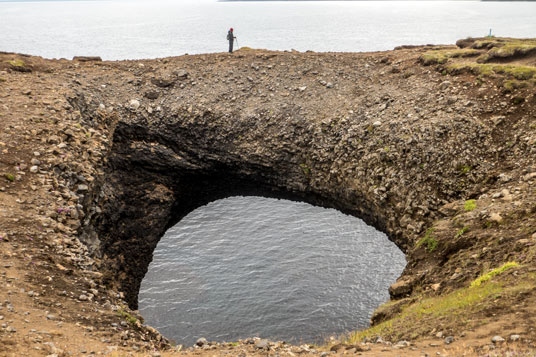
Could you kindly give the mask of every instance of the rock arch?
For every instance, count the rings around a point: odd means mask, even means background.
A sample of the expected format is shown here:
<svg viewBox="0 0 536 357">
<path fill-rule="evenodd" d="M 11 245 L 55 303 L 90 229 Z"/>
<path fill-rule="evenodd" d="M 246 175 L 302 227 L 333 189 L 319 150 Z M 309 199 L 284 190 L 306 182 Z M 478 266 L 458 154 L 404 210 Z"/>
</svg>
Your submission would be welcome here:
<svg viewBox="0 0 536 357">
<path fill-rule="evenodd" d="M 219 68 L 220 54 L 196 57 L 203 65 L 186 58 L 175 59 L 171 67 L 184 66 L 188 69 L 173 73 L 166 65 L 168 73 L 138 71 L 136 79 L 116 90 L 82 92 L 71 102 L 88 122 L 105 119 L 110 121 L 111 148 L 106 157 L 105 172 L 85 198 L 88 214 L 82 229 L 82 238 L 101 259 L 101 267 L 110 282 L 124 292 L 131 308 L 136 308 L 139 285 L 150 262 L 154 248 L 165 231 L 192 210 L 211 201 L 233 195 L 255 195 L 305 201 L 311 204 L 334 208 L 358 217 L 386 234 L 406 254 L 408 261 L 401 289 L 391 289 L 392 297 L 408 296 L 415 285 L 431 283 L 430 272 L 449 271 L 443 267 L 460 248 L 443 246 L 440 252 L 424 255 L 415 244 L 433 222 L 450 213 L 440 208 L 451 202 L 476 195 L 493 170 L 493 162 L 480 159 L 489 156 L 489 147 L 493 145 L 493 127 L 476 118 L 484 113 L 482 104 L 465 105 L 460 99 L 454 104 L 436 98 L 453 84 L 441 83 L 441 76 L 409 64 L 414 75 L 410 78 L 393 73 L 388 84 L 381 82 L 389 61 L 358 54 L 345 57 L 324 54 L 320 63 L 316 55 L 269 54 L 244 55 L 224 65 L 234 65 L 227 76 Z M 337 86 L 325 86 L 306 70 L 298 77 L 294 71 L 301 66 L 314 68 L 322 63 L 337 79 Z M 271 98 L 262 93 L 258 86 L 276 87 L 280 83 L 287 84 Z M 256 73 L 263 66 L 268 70 L 287 63 L 289 70 L 278 70 L 275 76 Z M 99 109 L 100 103 L 116 102 L 110 112 Z M 140 101 L 129 99 L 144 92 L 152 94 Z M 305 86 L 293 88 L 297 77 L 304 78 Z M 227 92 L 230 88 L 241 93 L 234 97 Z M 250 61 L 259 62 L 258 66 L 249 65 Z"/>
</svg>

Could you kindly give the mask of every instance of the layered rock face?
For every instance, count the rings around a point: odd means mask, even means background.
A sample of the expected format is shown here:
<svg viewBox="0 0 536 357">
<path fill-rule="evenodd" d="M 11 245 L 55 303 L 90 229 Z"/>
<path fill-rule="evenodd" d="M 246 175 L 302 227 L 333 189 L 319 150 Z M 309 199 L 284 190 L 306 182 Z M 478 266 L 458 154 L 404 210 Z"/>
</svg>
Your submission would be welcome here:
<svg viewBox="0 0 536 357">
<path fill-rule="evenodd" d="M 481 240 L 453 239 L 458 226 L 445 223 L 463 211 L 463 202 L 492 190 L 504 189 L 513 176 L 521 178 L 534 170 L 534 135 L 529 131 L 512 133 L 513 145 L 505 146 L 505 140 L 516 126 L 529 126 L 534 119 L 534 102 L 514 103 L 497 99 L 501 95 L 493 83 L 482 86 L 470 75 L 448 78 L 417 64 L 418 50 L 406 50 L 377 55 L 252 52 L 234 56 L 209 55 L 114 65 L 106 74 L 96 76 L 86 85 L 77 87 L 70 103 L 80 110 L 85 123 L 90 126 L 105 121 L 110 123 L 110 149 L 103 162 L 105 174 L 93 183 L 85 200 L 87 217 L 80 236 L 102 260 L 102 269 L 107 273 L 108 281 L 124 292 L 131 308 L 136 308 L 139 286 L 151 260 L 153 251 L 164 232 L 192 210 L 214 200 L 235 195 L 255 195 L 304 201 L 316 205 L 335 208 L 360 218 L 388 235 L 407 255 L 408 265 L 401 280 L 391 290 L 392 297 L 398 298 L 410 295 L 418 285 L 422 290 L 439 283 L 442 287 L 457 286 L 476 276 L 482 267 L 476 261 L 454 279 L 449 278 L 471 249 L 480 251 Z M 417 243 L 432 226 L 440 247 L 434 253 Z M 485 220 L 489 211 L 466 219 Z M 503 246 L 491 251 L 503 254 Z M 508 170 L 510 179 L 500 176 Z"/>
</svg>

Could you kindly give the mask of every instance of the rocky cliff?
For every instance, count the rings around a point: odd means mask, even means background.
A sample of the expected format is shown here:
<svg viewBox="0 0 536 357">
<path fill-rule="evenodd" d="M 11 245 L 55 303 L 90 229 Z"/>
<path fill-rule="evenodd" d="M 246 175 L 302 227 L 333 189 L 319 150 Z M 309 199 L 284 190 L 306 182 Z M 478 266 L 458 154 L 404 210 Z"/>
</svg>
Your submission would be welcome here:
<svg viewBox="0 0 536 357">
<path fill-rule="evenodd" d="M 4 71 L 0 73 L 0 136 L 1 209 L 0 215 L 3 259 L 11 263 L 2 277 L 15 288 L 34 292 L 27 302 L 38 309 L 59 310 L 62 323 L 89 326 L 117 339 L 122 329 L 107 320 L 132 314 L 122 301 L 135 310 L 139 286 L 151 260 L 154 248 L 165 231 L 194 209 L 216 199 L 237 195 L 254 195 L 298 200 L 336 209 L 361 218 L 384 233 L 406 254 L 408 264 L 401 278 L 389 289 L 393 301 L 378 310 L 372 320 L 380 328 L 374 333 L 385 338 L 421 339 L 439 332 L 457 337 L 495 320 L 507 321 L 519 313 L 528 323 L 513 326 L 529 340 L 534 296 L 536 144 L 536 98 L 533 85 L 505 89 L 502 77 L 459 71 L 421 65 L 424 53 L 445 48 L 419 47 L 379 53 L 308 53 L 243 50 L 233 54 L 215 54 L 150 60 L 117 62 L 49 60 L 12 54 L 1 54 Z M 492 283 L 502 288 L 449 312 L 466 316 L 463 321 L 432 314 L 416 324 L 408 313 L 421 302 L 465 292 L 479 277 L 506 263 L 515 263 Z M 156 331 L 144 327 L 134 316 L 125 339 L 141 341 L 137 348 L 166 344 Z M 20 281 L 7 278 L 12 270 L 19 272 Z M 84 307 L 85 314 L 75 314 L 77 303 Z M 498 332 L 512 330 L 505 324 Z"/>
</svg>

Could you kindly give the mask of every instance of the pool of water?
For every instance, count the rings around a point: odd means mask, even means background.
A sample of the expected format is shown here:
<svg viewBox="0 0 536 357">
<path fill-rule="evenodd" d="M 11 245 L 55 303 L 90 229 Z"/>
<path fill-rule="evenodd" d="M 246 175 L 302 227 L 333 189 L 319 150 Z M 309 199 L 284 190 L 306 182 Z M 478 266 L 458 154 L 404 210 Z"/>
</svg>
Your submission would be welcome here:
<svg viewBox="0 0 536 357">
<path fill-rule="evenodd" d="M 228 341 L 254 336 L 297 343 L 302 342 L 319 342 L 330 336 L 367 326 L 373 310 L 388 299 L 388 288 L 401 273 L 406 263 L 403 253 L 382 233 L 367 225 L 361 220 L 341 213 L 335 210 L 316 207 L 303 203 L 256 197 L 234 197 L 213 202 L 192 212 L 164 235 L 154 253 L 154 258 L 142 283 L 139 298 L 139 308 L 147 323 L 159 329 L 165 336 L 183 344 L 191 345 L 201 336 L 209 340 Z"/>
</svg>

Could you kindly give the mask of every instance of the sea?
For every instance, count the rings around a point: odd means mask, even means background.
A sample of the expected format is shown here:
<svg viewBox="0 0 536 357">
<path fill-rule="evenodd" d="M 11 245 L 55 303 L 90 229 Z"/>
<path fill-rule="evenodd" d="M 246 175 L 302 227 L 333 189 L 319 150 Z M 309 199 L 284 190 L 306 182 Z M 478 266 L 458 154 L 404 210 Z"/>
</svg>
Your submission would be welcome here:
<svg viewBox="0 0 536 357">
<path fill-rule="evenodd" d="M 388 288 L 402 272 L 406 263 L 403 253 L 382 233 L 358 219 L 332 209 L 316 207 L 303 203 L 257 197 L 232 197 L 213 202 L 192 212 L 167 232 L 158 245 L 139 293 L 139 309 L 147 322 L 178 343 L 190 345 L 202 336 L 209 340 L 228 341 L 255 336 L 298 343 L 317 343 L 367 326 L 373 310 L 389 299 Z M 536 37 L 536 2 L 478 1 L 246 1 L 184 0 L 0 1 L 0 51 L 23 53 L 51 58 L 71 58 L 75 56 L 100 56 L 106 60 L 138 59 L 220 52 L 227 51 L 226 33 L 233 26 L 237 42 L 234 46 L 277 50 L 354 52 L 390 50 L 399 45 L 450 44 L 461 38 L 486 36 L 519 37 Z"/>
<path fill-rule="evenodd" d="M 233 27 L 238 47 L 262 48 L 275 50 L 322 51 L 377 51 L 388 50 L 400 45 L 435 44 L 452 44 L 459 38 L 488 36 L 490 32 L 495 36 L 526 37 L 536 36 L 536 2 L 481 1 L 254 1 L 228 2 L 212 0 L 108 0 L 86 1 L 0 1 L 0 51 L 10 51 L 42 56 L 48 58 L 71 58 L 76 55 L 99 56 L 106 60 L 151 58 L 227 51 L 226 35 L 229 28 Z"/>
</svg>

